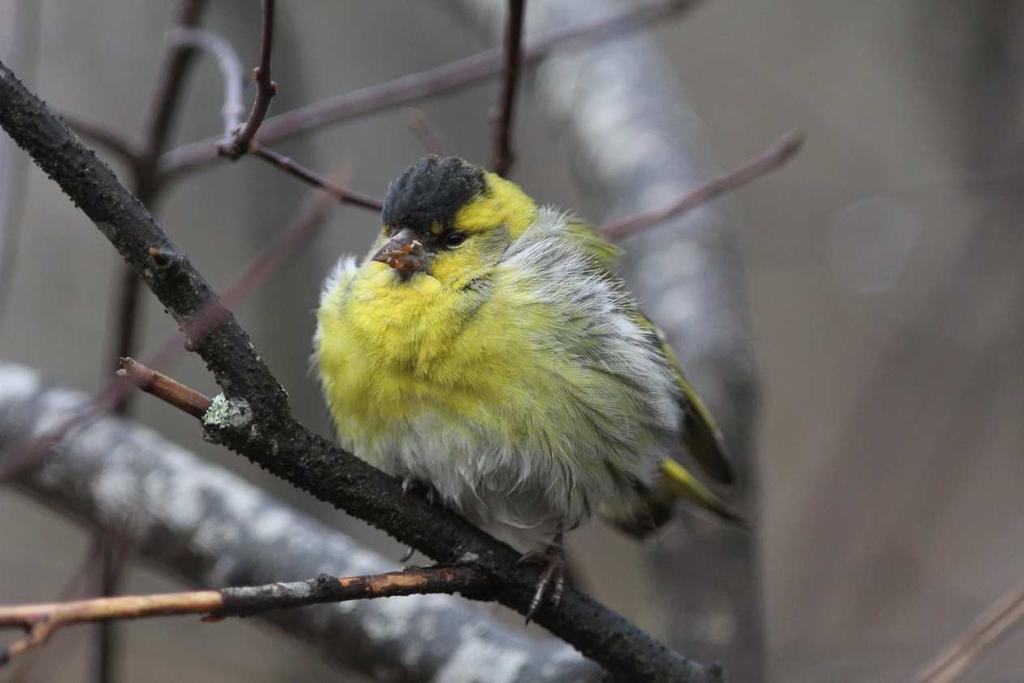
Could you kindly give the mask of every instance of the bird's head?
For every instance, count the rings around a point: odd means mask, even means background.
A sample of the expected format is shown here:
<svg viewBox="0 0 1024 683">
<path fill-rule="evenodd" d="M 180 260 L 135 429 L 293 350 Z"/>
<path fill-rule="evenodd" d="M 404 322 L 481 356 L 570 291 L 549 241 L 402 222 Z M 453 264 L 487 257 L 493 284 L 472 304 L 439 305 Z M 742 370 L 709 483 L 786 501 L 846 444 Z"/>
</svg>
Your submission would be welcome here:
<svg viewBox="0 0 1024 683">
<path fill-rule="evenodd" d="M 433 277 L 446 286 L 459 289 L 486 275 L 500 260 L 507 247 L 537 219 L 537 204 L 515 184 L 459 158 L 431 156 L 416 162 L 388 187 L 382 214 L 383 228 L 371 260 L 388 265 L 404 281 L 421 274 Z"/>
</svg>

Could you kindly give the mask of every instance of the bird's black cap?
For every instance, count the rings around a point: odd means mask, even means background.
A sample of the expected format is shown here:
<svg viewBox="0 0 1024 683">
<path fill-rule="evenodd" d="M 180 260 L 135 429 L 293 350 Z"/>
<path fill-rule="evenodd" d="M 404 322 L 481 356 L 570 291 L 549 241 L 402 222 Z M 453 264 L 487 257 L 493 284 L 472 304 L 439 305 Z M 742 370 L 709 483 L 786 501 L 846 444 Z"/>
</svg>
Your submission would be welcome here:
<svg viewBox="0 0 1024 683">
<path fill-rule="evenodd" d="M 386 194 L 382 214 L 383 223 L 391 229 L 409 228 L 420 234 L 426 234 L 435 222 L 446 229 L 451 227 L 457 211 L 478 196 L 488 192 L 482 169 L 456 157 L 429 156 L 416 162 L 390 185 Z"/>
</svg>

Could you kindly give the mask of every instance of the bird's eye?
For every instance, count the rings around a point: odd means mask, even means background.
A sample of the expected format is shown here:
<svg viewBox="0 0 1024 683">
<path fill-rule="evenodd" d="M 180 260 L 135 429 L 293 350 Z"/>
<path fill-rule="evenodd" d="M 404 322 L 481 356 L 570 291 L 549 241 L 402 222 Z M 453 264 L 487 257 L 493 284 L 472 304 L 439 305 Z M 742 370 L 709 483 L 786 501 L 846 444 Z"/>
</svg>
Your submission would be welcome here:
<svg viewBox="0 0 1024 683">
<path fill-rule="evenodd" d="M 452 231 L 447 234 L 445 238 L 445 243 L 447 247 L 452 248 L 461 245 L 466 239 L 466 234 L 458 231 Z"/>
</svg>

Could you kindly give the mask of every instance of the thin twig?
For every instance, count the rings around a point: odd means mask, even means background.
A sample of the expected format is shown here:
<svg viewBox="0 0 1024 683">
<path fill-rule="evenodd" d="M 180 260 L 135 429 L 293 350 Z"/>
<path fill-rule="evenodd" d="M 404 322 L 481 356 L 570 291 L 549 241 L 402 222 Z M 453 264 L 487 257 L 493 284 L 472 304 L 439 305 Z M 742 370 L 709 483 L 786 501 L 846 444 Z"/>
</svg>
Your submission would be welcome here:
<svg viewBox="0 0 1024 683">
<path fill-rule="evenodd" d="M 503 177 L 507 176 L 514 160 L 511 144 L 511 137 L 515 100 L 522 58 L 522 38 L 526 0 L 509 0 L 508 16 L 505 26 L 504 49 L 504 60 L 502 72 L 502 82 L 497 113 L 493 126 L 492 157 L 491 170 Z"/>
<path fill-rule="evenodd" d="M 194 28 L 178 28 L 169 35 L 170 44 L 177 46 L 188 46 L 202 50 L 210 54 L 216 59 L 224 85 L 223 105 L 221 111 L 225 141 L 229 141 L 236 129 L 241 125 L 245 110 L 243 99 L 243 87 L 242 64 L 236 52 L 229 42 L 221 36 L 211 31 Z"/>
<path fill-rule="evenodd" d="M 26 636 L 12 643 L 0 652 L 0 666 L 34 648 L 43 645 L 58 629 L 78 624 L 179 615 L 203 615 L 203 621 L 214 622 L 228 617 L 249 616 L 273 610 L 294 608 L 316 604 L 435 593 L 486 596 L 493 581 L 479 570 L 464 566 L 416 568 L 382 574 L 339 578 L 323 574 L 307 581 L 283 582 L 258 586 L 159 594 L 110 597 L 85 600 L 0 607 L 0 628 L 21 628 L 27 632 Z"/>
<path fill-rule="evenodd" d="M 444 141 L 431 124 L 425 112 L 417 108 L 409 108 L 407 123 L 410 129 L 420 142 L 428 153 L 437 156 L 442 156 L 446 154 Z"/>
<path fill-rule="evenodd" d="M 99 124 L 82 119 L 70 114 L 64 113 L 62 117 L 69 127 L 82 137 L 107 149 L 133 168 L 138 164 L 141 153 L 138 148 L 138 144 L 127 137 Z"/>
<path fill-rule="evenodd" d="M 251 153 L 308 184 L 329 193 L 335 197 L 342 203 L 349 204 L 374 211 L 380 211 L 382 207 L 382 201 L 376 198 L 347 188 L 333 182 L 296 162 L 291 158 L 258 144 L 254 143 Z"/>
<path fill-rule="evenodd" d="M 781 137 L 759 155 L 741 165 L 698 186 L 680 198 L 664 206 L 622 218 L 605 224 L 599 230 L 609 240 L 623 239 L 688 211 L 724 193 L 740 187 L 781 166 L 793 157 L 803 144 L 804 138 L 799 131 L 790 131 Z"/>
<path fill-rule="evenodd" d="M 987 651 L 1024 623 L 1024 584 L 1020 584 L 1002 595 L 962 634 L 950 644 L 932 661 L 918 672 L 913 680 L 917 683 L 949 683 L 958 679 Z"/>
<path fill-rule="evenodd" d="M 210 407 L 211 399 L 200 392 L 189 387 L 129 357 L 121 358 L 121 368 L 116 372 L 117 376 L 124 378 L 142 390 L 197 418 L 202 417 Z"/>
<path fill-rule="evenodd" d="M 277 85 L 271 78 L 271 63 L 275 7 L 275 0 L 263 0 L 263 14 L 260 63 L 254 70 L 254 79 L 257 89 L 256 96 L 248 117 L 244 124 L 235 132 L 231 139 L 223 142 L 218 147 L 218 154 L 235 160 L 248 152 L 252 143 L 266 116 L 273 98 L 277 92 Z"/>
<path fill-rule="evenodd" d="M 504 61 L 502 49 L 498 48 L 481 52 L 428 70 L 350 92 L 295 109 L 266 119 L 256 140 L 263 144 L 271 144 L 303 133 L 444 93 L 455 91 L 486 80 L 501 73 Z M 696 6 L 702 0 L 655 0 L 606 18 L 597 19 L 563 29 L 546 33 L 525 41 L 522 60 L 524 64 L 536 62 L 554 51 L 570 47 L 581 47 L 653 23 L 670 15 Z M 198 141 L 170 151 L 161 159 L 160 168 L 162 173 L 173 176 L 205 166 L 217 160 L 220 139 L 215 137 Z"/>
</svg>

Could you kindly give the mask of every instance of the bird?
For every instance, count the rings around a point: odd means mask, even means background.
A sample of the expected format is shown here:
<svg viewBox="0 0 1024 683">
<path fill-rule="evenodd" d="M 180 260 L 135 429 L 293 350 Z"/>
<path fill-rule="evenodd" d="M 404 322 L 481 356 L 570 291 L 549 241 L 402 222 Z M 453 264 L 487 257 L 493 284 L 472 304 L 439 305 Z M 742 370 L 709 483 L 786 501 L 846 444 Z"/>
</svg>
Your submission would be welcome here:
<svg viewBox="0 0 1024 683">
<path fill-rule="evenodd" d="M 564 534 L 594 514 L 639 539 L 647 536 L 670 519 L 677 500 L 686 500 L 724 520 L 742 525 L 742 518 L 678 461 L 687 452 L 713 481 L 731 485 L 735 479 L 718 426 L 683 372 L 663 333 L 644 315 L 615 268 L 622 252 L 574 214 L 536 203 L 518 184 L 457 157 L 428 156 L 415 162 L 388 186 L 381 214 L 382 231 L 363 260 L 343 256 L 325 281 L 316 314 L 313 362 L 342 447 L 408 485 L 419 485 L 484 530 L 544 564 L 527 616 L 527 622 L 546 598 L 557 606 L 564 582 Z"/>
</svg>

